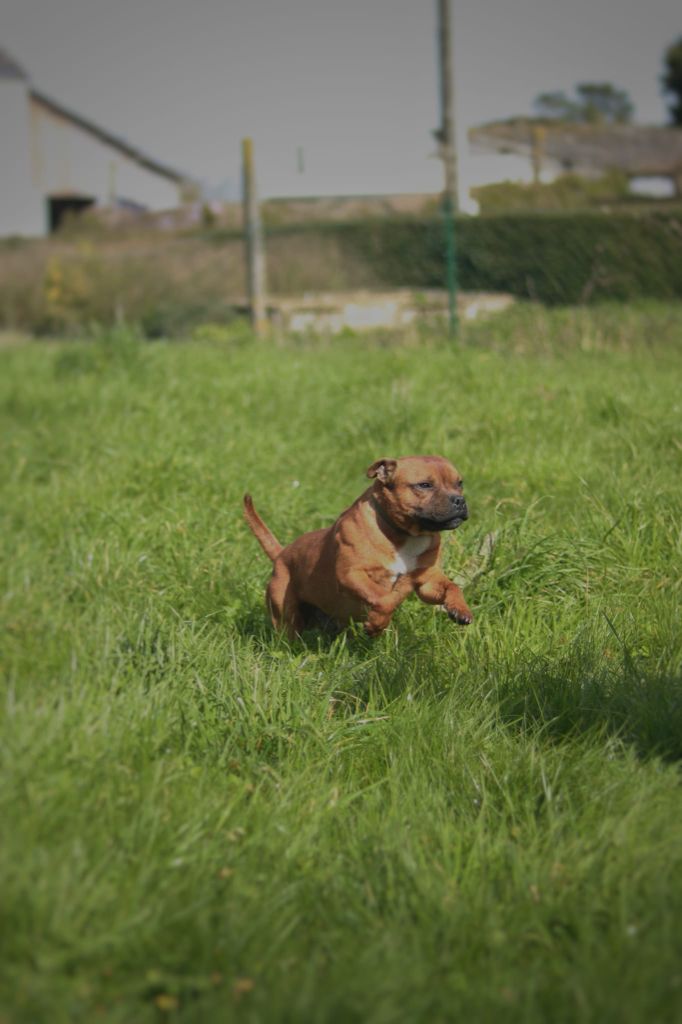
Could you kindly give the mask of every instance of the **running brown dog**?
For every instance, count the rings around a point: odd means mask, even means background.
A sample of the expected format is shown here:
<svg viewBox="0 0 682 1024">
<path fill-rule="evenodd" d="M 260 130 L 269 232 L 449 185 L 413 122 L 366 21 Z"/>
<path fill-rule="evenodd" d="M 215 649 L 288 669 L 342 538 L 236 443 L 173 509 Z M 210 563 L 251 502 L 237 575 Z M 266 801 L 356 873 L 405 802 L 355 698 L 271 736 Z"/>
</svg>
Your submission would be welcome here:
<svg viewBox="0 0 682 1024">
<path fill-rule="evenodd" d="M 445 576 L 440 567 L 441 531 L 457 529 L 468 517 L 461 476 L 452 464 L 441 456 L 411 456 L 397 459 L 383 458 L 371 464 L 366 473 L 375 482 L 329 527 L 304 534 L 283 548 L 256 512 L 250 495 L 244 495 L 244 514 L 248 524 L 273 564 L 273 573 L 265 594 L 273 624 L 293 637 L 304 629 L 311 610 L 317 609 L 343 627 L 353 620 L 363 621 L 366 633 L 373 638 L 385 630 L 398 606 L 412 591 L 427 604 L 442 605 L 453 622 L 469 624 L 473 618 L 459 587 Z"/>
</svg>

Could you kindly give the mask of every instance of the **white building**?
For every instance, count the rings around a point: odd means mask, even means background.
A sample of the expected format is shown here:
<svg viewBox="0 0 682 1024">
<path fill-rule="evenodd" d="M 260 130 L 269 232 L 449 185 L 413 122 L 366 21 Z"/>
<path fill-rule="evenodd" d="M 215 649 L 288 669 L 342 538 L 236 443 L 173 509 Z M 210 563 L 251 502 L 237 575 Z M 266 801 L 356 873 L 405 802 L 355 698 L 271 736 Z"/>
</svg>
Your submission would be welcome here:
<svg viewBox="0 0 682 1024">
<path fill-rule="evenodd" d="M 159 210 L 177 207 L 193 186 L 189 177 L 151 158 L 135 147 L 34 89 L 22 68 L 5 51 L 0 50 L 0 235 L 42 236 L 58 227 L 65 215 L 92 206 L 110 206 L 137 209 Z"/>
</svg>

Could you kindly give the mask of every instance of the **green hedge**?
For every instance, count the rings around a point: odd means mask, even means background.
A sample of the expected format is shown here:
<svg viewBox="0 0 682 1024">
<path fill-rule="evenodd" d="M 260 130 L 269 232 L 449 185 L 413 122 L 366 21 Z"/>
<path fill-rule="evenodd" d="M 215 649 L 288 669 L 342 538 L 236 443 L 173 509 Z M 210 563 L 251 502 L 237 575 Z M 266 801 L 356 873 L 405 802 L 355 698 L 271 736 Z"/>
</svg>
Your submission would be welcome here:
<svg viewBox="0 0 682 1024">
<path fill-rule="evenodd" d="M 653 213 L 642 214 L 513 214 L 458 219 L 456 227 L 459 284 L 465 290 L 501 291 L 554 304 L 584 302 L 597 299 L 666 298 L 682 297 L 682 213 Z M 271 230 L 268 235 L 281 237 L 306 234 L 332 237 L 342 246 L 349 260 L 358 260 L 371 270 L 371 283 L 391 287 L 436 288 L 445 286 L 444 232 L 442 220 L 370 219 L 363 222 L 306 225 Z"/>
</svg>

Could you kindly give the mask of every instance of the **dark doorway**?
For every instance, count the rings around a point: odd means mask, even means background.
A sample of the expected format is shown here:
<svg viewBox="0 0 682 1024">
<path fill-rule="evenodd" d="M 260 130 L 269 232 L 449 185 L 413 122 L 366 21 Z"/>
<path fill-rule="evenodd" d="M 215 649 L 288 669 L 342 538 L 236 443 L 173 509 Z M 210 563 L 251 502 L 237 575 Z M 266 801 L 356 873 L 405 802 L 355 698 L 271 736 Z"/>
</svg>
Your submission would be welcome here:
<svg viewBox="0 0 682 1024">
<path fill-rule="evenodd" d="M 67 196 L 60 196 L 48 197 L 48 216 L 50 233 L 57 231 L 63 224 L 65 220 L 77 216 L 86 209 L 94 205 L 94 198 L 81 195 L 69 195 Z"/>
</svg>

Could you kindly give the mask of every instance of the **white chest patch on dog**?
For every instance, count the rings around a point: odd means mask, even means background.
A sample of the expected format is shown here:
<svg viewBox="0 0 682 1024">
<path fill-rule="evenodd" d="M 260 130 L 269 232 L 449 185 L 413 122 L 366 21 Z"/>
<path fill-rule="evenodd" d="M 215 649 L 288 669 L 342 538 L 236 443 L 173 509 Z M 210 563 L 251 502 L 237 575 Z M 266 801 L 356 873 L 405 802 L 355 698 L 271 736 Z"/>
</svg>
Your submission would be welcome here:
<svg viewBox="0 0 682 1024">
<path fill-rule="evenodd" d="M 410 537 L 400 548 L 396 548 L 395 558 L 388 567 L 388 569 L 394 581 L 400 576 L 413 571 L 417 566 L 418 558 L 428 549 L 431 544 L 431 538 L 427 536 Z"/>
</svg>

